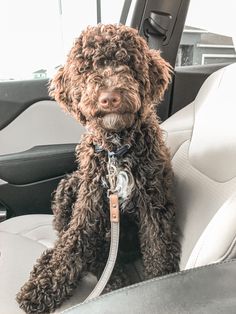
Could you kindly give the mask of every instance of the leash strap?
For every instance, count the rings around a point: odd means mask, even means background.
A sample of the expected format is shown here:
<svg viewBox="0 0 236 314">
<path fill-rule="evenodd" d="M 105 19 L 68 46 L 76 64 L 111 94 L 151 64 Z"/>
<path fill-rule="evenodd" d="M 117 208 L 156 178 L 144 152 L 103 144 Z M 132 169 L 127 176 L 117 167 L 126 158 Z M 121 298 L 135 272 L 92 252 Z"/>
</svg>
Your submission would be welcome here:
<svg viewBox="0 0 236 314">
<path fill-rule="evenodd" d="M 110 210 L 111 232 L 111 240 L 109 254 L 107 262 L 102 274 L 100 278 L 95 287 L 90 294 L 85 300 L 84 302 L 96 297 L 100 295 L 104 289 L 106 285 L 109 280 L 115 265 L 116 260 L 118 252 L 119 240 L 119 233 L 120 229 L 119 218 L 119 208 L 118 195 L 116 194 L 111 194 L 109 198 L 110 198 Z"/>
<path fill-rule="evenodd" d="M 110 187 L 108 191 L 108 195 L 110 204 L 110 211 L 111 233 L 111 239 L 108 259 L 105 267 L 101 276 L 96 285 L 84 302 L 96 297 L 100 295 L 104 289 L 110 278 L 116 262 L 118 251 L 119 244 L 120 224 L 119 201 L 118 194 L 119 186 L 118 181 L 117 158 L 122 157 L 129 149 L 131 145 L 127 144 L 121 147 L 115 151 L 108 151 L 108 162 L 107 164 L 108 176 Z M 99 153 L 105 150 L 101 147 L 95 144 L 95 152 Z"/>
</svg>

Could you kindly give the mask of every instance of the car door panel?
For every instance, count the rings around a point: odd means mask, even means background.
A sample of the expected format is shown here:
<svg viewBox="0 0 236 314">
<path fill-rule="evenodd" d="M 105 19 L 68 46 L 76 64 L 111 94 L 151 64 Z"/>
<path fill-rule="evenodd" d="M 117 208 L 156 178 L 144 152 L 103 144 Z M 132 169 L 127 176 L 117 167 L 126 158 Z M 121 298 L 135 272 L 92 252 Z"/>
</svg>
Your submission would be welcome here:
<svg viewBox="0 0 236 314">
<path fill-rule="evenodd" d="M 47 90 L 48 80 L 31 80 L 29 81 L 9 81 L 0 83 L 0 130 L 4 128 L 7 125 L 14 119 L 22 112 L 33 104 L 37 101 L 44 100 L 49 100 L 50 98 Z"/>
<path fill-rule="evenodd" d="M 56 188 L 59 182 L 63 177 L 63 176 L 60 177 L 58 177 L 30 184 L 22 185 L 14 185 L 2 182 L 0 182 L 0 210 L 3 216 L 4 211 L 6 216 L 3 218 L 8 218 L 21 215 L 32 214 L 51 214 L 51 205 L 52 193 Z"/>
<path fill-rule="evenodd" d="M 57 104 L 55 101 L 48 100 L 46 101 L 37 101 L 23 111 L 9 123 L 0 132 L 0 154 L 7 154 L 24 151 L 38 145 L 62 144 L 67 143 L 78 143 L 82 134 L 84 133 L 84 128 L 74 119 L 70 116 L 65 114 Z"/>
<path fill-rule="evenodd" d="M 23 185 L 36 182 L 45 180 L 63 175 L 67 172 L 71 172 L 76 169 L 75 156 L 75 150 L 76 144 L 61 144 L 59 145 L 49 145 L 37 146 L 30 149 L 26 151 L 14 154 L 4 155 L 0 156 L 0 178 L 10 184 L 17 185 Z"/>
<path fill-rule="evenodd" d="M 59 181 L 65 174 L 73 171 L 77 166 L 75 163 L 75 147 L 84 132 L 84 128 L 73 118 L 69 115 L 64 113 L 57 103 L 49 98 L 47 88 L 47 80 L 34 80 L 36 81 L 8 82 L 1 82 L 0 85 L 0 153 L 0 200 L 1 208 L 5 208 L 8 217 L 32 213 L 50 213 L 51 194 L 56 187 Z"/>
</svg>

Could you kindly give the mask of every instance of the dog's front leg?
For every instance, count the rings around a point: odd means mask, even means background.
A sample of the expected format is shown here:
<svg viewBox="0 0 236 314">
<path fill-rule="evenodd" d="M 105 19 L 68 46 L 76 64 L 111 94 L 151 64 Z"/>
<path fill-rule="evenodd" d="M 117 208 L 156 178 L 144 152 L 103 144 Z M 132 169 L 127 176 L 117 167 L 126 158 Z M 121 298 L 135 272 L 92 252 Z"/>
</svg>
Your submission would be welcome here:
<svg viewBox="0 0 236 314">
<path fill-rule="evenodd" d="M 79 185 L 79 178 L 78 171 L 74 171 L 74 172 L 70 174 L 65 176 L 60 182 L 56 190 L 53 195 L 52 204 L 52 210 L 54 215 L 53 224 L 54 228 L 60 233 L 67 230 L 71 219 L 73 214 L 73 207 L 75 202 L 78 197 Z"/>
<path fill-rule="evenodd" d="M 141 251 L 143 261 L 144 269 L 144 273 L 145 279 L 148 279 L 178 271 L 179 269 L 180 250 L 180 246 L 177 238 L 177 234 L 175 228 L 174 218 L 167 214 L 168 210 L 162 209 L 163 213 L 153 212 L 151 214 L 147 212 L 142 218 L 140 222 L 140 226 L 139 235 Z M 164 211 L 166 214 L 165 216 Z"/>
<path fill-rule="evenodd" d="M 63 301 L 69 297 L 76 286 L 81 275 L 86 269 L 86 264 L 84 260 L 83 255 L 93 256 L 89 252 L 90 248 L 88 244 L 89 242 L 88 236 L 85 232 L 79 231 L 76 228 L 70 227 L 60 238 L 53 249 L 48 250 L 39 258 L 30 275 L 30 279 L 26 282 L 17 295 L 17 300 L 19 303 L 21 308 L 27 313 L 49 313 L 55 310 Z M 83 242 L 87 242 L 87 247 L 83 247 Z"/>
</svg>

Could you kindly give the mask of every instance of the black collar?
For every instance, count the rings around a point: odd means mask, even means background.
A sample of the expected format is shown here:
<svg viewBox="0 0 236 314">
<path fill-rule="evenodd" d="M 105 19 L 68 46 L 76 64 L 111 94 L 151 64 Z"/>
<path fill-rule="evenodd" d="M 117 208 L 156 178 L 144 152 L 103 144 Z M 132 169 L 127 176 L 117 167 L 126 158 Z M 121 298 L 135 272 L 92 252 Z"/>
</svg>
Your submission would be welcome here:
<svg viewBox="0 0 236 314">
<path fill-rule="evenodd" d="M 126 144 L 122 146 L 115 151 L 107 151 L 108 154 L 108 157 L 121 157 L 125 154 L 127 153 L 131 146 L 132 145 Z M 95 152 L 98 153 L 104 151 L 106 151 L 104 148 L 96 144 L 95 147 Z"/>
</svg>

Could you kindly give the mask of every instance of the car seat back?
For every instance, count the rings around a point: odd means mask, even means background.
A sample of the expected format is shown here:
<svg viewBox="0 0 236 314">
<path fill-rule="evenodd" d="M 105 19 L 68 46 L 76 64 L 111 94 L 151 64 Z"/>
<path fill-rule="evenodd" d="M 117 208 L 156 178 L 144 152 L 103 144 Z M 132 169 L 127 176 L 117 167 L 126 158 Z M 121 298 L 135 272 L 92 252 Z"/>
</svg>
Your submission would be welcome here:
<svg viewBox="0 0 236 314">
<path fill-rule="evenodd" d="M 167 142 L 171 150 L 173 167 L 176 177 L 177 217 L 182 234 L 181 238 L 182 248 L 181 269 L 190 268 L 216 262 L 236 256 L 236 98 L 234 94 L 235 88 L 236 63 L 214 72 L 205 82 L 193 103 L 175 114 L 161 125 L 167 134 Z"/>
</svg>

